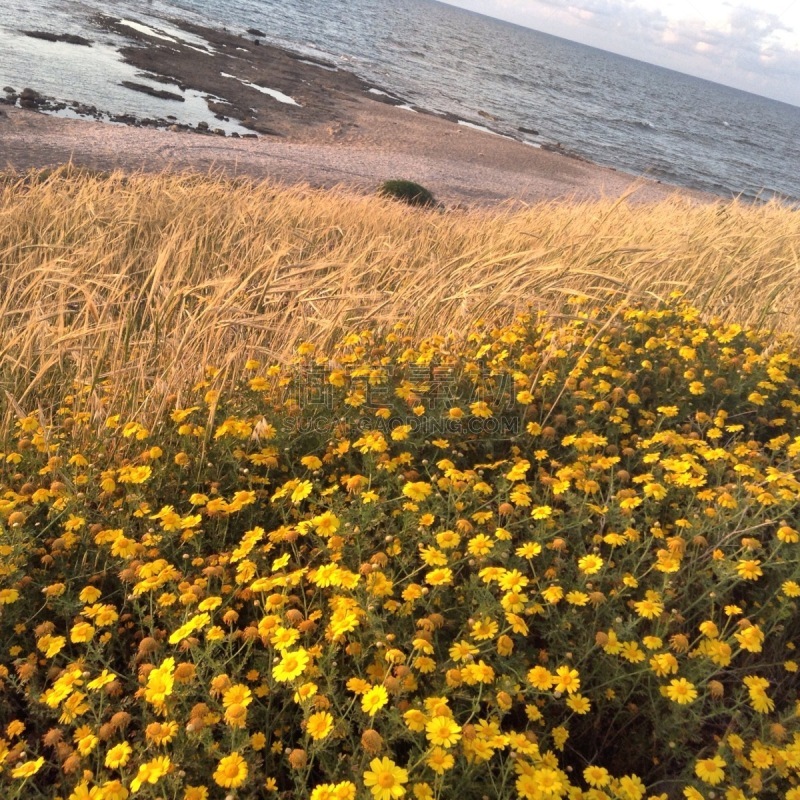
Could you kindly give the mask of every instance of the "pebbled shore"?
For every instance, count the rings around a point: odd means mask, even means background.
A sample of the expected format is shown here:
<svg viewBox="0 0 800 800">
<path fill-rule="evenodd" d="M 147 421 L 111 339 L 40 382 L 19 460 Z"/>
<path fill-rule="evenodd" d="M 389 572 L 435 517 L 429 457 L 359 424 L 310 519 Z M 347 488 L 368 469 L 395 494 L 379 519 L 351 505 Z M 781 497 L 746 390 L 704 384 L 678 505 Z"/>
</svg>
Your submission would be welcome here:
<svg viewBox="0 0 800 800">
<path fill-rule="evenodd" d="M 322 187 L 340 186 L 371 193 L 384 179 L 401 177 L 421 182 L 446 204 L 493 204 L 509 200 L 531 203 L 544 200 L 616 197 L 635 189 L 634 199 L 645 202 L 656 201 L 677 193 L 701 201 L 719 201 L 717 197 L 663 185 L 474 128 L 420 109 L 412 111 L 401 98 L 374 92 L 375 87 L 347 71 L 235 34 L 171 19 L 171 23 L 208 42 L 210 53 L 181 41 L 167 41 L 124 27 L 124 34 L 135 42 L 121 50 L 123 57 L 153 82 L 174 84 L 220 98 L 209 105 L 213 112 L 239 121 L 259 138 L 242 138 L 196 132 L 164 121 L 120 126 L 86 119 L 71 119 L 0 105 L 0 167 L 18 171 L 68 162 L 97 169 L 218 171 L 228 174 Z M 96 24 L 122 33 L 118 20 L 101 16 Z"/>
</svg>

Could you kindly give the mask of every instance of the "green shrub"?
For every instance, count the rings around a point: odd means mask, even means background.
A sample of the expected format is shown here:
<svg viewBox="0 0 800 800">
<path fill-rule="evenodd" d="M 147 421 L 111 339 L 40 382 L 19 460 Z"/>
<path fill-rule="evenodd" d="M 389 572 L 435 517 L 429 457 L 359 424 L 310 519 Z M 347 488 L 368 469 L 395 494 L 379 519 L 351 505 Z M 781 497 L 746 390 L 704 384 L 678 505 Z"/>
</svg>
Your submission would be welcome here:
<svg viewBox="0 0 800 800">
<path fill-rule="evenodd" d="M 424 187 L 419 184 L 409 180 L 399 179 L 385 181 L 379 188 L 379 194 L 399 200 L 413 206 L 421 206 L 426 207 L 433 206 L 437 203 L 432 193 Z"/>
</svg>

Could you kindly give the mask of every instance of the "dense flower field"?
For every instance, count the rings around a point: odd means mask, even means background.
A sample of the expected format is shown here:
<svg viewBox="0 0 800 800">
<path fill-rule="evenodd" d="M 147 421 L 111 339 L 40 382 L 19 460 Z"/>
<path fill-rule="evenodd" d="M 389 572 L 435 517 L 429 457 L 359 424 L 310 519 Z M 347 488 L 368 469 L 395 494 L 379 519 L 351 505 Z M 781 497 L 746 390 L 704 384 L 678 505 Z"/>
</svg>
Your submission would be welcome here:
<svg viewBox="0 0 800 800">
<path fill-rule="evenodd" d="M 122 416 L 108 398 L 112 386 L 74 384 L 56 408 L 18 407 L 0 456 L 0 797 L 83 800 L 254 798 L 349 800 L 520 798 L 526 800 L 666 797 L 800 800 L 800 705 L 798 671 L 800 572 L 800 352 L 792 342 L 715 321 L 680 303 L 656 309 L 629 305 L 601 311 L 575 298 L 563 316 L 532 313 L 499 330 L 478 324 L 468 336 L 414 340 L 399 326 L 386 335 L 351 333 L 330 353 L 302 343 L 292 364 L 248 362 L 236 389 L 220 391 L 224 374 L 209 366 L 190 394 L 172 397 L 169 417 L 150 421 Z"/>
</svg>

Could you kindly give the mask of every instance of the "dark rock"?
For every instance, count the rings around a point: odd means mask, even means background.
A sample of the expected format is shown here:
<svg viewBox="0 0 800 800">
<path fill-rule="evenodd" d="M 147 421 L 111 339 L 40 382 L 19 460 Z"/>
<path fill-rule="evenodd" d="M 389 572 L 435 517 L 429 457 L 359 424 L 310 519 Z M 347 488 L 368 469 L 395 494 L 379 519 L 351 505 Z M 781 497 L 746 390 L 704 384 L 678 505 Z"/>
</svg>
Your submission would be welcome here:
<svg viewBox="0 0 800 800">
<path fill-rule="evenodd" d="M 499 118 L 492 114 L 488 112 L 483 110 L 479 110 L 478 115 L 482 117 L 491 121 L 498 121 Z"/>
<path fill-rule="evenodd" d="M 224 137 L 226 136 L 225 130 L 220 128 L 216 128 L 212 130 L 215 135 L 216 135 Z"/>
<path fill-rule="evenodd" d="M 563 144 L 559 142 L 555 143 L 545 143 L 541 145 L 541 148 L 546 151 L 557 153 L 575 160 L 583 162 L 587 162 L 587 159 L 565 148 Z"/>
<path fill-rule="evenodd" d="M 338 66 L 333 62 L 316 57 L 312 55 L 298 53 L 288 52 L 285 54 L 290 58 L 297 60 L 306 62 L 335 71 L 338 71 Z"/>
<path fill-rule="evenodd" d="M 3 86 L 3 91 L 7 94 L 16 94 L 16 90 L 14 88 L 9 86 L 5 86 L 4 88 Z"/>
<path fill-rule="evenodd" d="M 253 36 L 262 38 L 266 37 L 266 33 L 256 28 L 248 28 L 247 33 Z"/>
<path fill-rule="evenodd" d="M 537 136 L 539 135 L 539 131 L 531 128 L 523 127 L 525 126 L 521 126 L 517 129 L 522 133 Z"/>
<path fill-rule="evenodd" d="M 231 139 L 232 138 L 240 138 L 240 134 L 238 132 L 234 131 L 230 134 Z"/>
<path fill-rule="evenodd" d="M 254 139 L 258 139 L 258 135 L 254 133 L 247 133 L 245 134 L 241 134 L 241 138 Z"/>
<path fill-rule="evenodd" d="M 19 95 L 19 103 L 22 108 L 31 109 L 37 108 L 43 104 L 45 100 L 39 92 L 28 87 L 25 87 Z"/>
<path fill-rule="evenodd" d="M 165 90 L 159 90 L 147 85 L 125 80 L 121 82 L 121 85 L 134 91 L 136 91 L 161 99 L 172 100 L 182 102 L 186 101 L 184 97 L 178 94 Z"/>
<path fill-rule="evenodd" d="M 42 31 L 22 31 L 26 36 L 52 42 L 58 41 L 58 35 L 53 33 Z"/>
<path fill-rule="evenodd" d="M 92 46 L 92 41 L 81 36 L 72 34 L 63 34 L 59 37 L 59 41 L 82 46 Z"/>
<path fill-rule="evenodd" d="M 201 121 L 197 123 L 197 129 L 203 131 L 208 131 L 209 129 L 209 124 L 205 121 Z"/>
<path fill-rule="evenodd" d="M 62 42 L 84 46 L 91 46 L 92 41 L 81 36 L 65 33 L 59 34 L 43 31 L 29 31 L 22 31 L 26 36 L 52 42 Z"/>
</svg>

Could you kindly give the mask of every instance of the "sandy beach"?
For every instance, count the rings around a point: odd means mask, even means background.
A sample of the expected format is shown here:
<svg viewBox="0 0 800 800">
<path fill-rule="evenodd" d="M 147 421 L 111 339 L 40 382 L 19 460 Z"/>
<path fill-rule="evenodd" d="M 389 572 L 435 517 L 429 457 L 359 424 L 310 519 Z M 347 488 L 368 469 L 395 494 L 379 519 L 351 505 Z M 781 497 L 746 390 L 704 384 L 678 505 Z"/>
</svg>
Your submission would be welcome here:
<svg viewBox="0 0 800 800">
<path fill-rule="evenodd" d="M 213 48 L 213 56 L 181 43 L 166 43 L 144 32 L 133 31 L 136 45 L 123 50 L 124 58 L 152 80 L 168 80 L 222 98 L 211 110 L 240 120 L 257 138 L 226 136 L 175 125 L 162 120 L 116 124 L 55 116 L 32 109 L 0 105 L 0 168 L 18 171 L 67 163 L 102 170 L 185 170 L 220 173 L 316 187 L 340 187 L 372 193 L 383 180 L 402 177 L 422 183 L 447 205 L 492 205 L 506 201 L 532 203 L 548 200 L 589 199 L 620 196 L 633 190 L 636 201 L 653 202 L 678 192 L 702 201 L 719 199 L 589 163 L 578 158 L 485 131 L 408 106 L 403 99 L 379 93 L 355 75 L 228 32 L 179 23 L 194 35 L 202 35 Z M 106 18 L 100 22 L 111 27 L 118 23 Z"/>
</svg>

